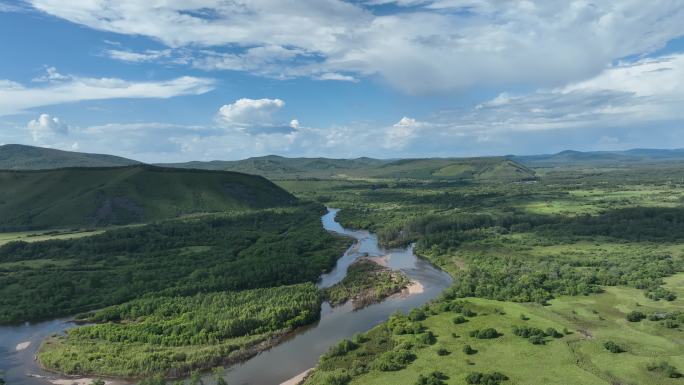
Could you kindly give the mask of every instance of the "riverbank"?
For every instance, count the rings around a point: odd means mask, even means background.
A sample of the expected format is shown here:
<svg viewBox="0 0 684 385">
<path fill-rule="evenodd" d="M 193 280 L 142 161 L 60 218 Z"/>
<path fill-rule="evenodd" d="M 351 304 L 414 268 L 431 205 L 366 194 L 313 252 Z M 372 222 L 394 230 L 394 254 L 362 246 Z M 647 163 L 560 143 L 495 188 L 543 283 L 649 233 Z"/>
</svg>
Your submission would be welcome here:
<svg viewBox="0 0 684 385">
<path fill-rule="evenodd" d="M 318 286 L 323 289 L 326 283 L 337 283 L 347 275 L 348 266 L 358 259 L 365 257 L 383 257 L 391 270 L 400 271 L 412 282 L 418 282 L 423 289 L 416 291 L 418 285 L 410 284 L 399 293 L 390 296 L 376 304 L 355 311 L 350 303 L 333 308 L 324 302 L 321 309 L 316 305 L 317 322 L 297 328 L 257 352 L 225 370 L 223 376 L 228 382 L 244 385 L 278 385 L 316 365 L 321 355 L 339 340 L 370 329 L 382 320 L 397 312 L 406 312 L 421 305 L 434 298 L 451 284 L 451 277 L 425 261 L 416 258 L 411 248 L 387 250 L 379 248 L 375 235 L 364 231 L 348 230 L 340 227 L 335 220 L 336 210 L 330 210 L 323 218 L 323 225 L 326 230 L 357 240 L 337 261 L 335 268 L 329 272 Z M 45 385 L 53 381 L 73 382 L 74 377 L 57 377 L 41 371 L 33 360 L 41 339 L 32 339 L 33 343 L 19 355 L 11 357 L 6 370 L 13 385 Z M 33 326 L 27 325 L 4 329 L 0 326 L 0 337 L 7 333 L 18 338 L 11 338 L 9 348 L 13 351 L 17 344 L 30 339 L 18 337 L 38 332 L 46 336 L 63 333 L 65 329 L 73 327 L 73 323 L 51 322 Z M 116 378 L 104 378 L 116 385 L 130 385 L 134 379 L 126 380 L 124 375 Z M 213 371 L 203 376 L 205 383 L 214 381 Z M 209 359 L 202 362 L 211 362 L 214 368 L 224 362 Z M 154 348 L 150 353 L 167 354 Z M 0 338 L 0 349 L 5 348 Z M 29 378 L 34 373 L 39 375 Z"/>
</svg>

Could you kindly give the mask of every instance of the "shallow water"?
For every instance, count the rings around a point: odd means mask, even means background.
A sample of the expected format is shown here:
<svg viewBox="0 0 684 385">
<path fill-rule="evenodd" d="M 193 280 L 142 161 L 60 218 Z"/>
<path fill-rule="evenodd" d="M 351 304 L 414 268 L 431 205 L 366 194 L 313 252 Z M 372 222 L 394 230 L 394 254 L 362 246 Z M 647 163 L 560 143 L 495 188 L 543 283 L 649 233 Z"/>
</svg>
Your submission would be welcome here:
<svg viewBox="0 0 684 385">
<path fill-rule="evenodd" d="M 335 268 L 320 277 L 318 287 L 328 287 L 342 280 L 350 264 L 363 255 L 376 256 L 387 256 L 388 267 L 402 271 L 410 278 L 421 283 L 424 289 L 422 293 L 405 296 L 393 296 L 378 304 L 354 311 L 349 303 L 343 306 L 332 308 L 325 302 L 322 308 L 320 321 L 301 330 L 279 345 L 258 355 L 242 364 L 235 365 L 225 370 L 224 376 L 230 385 L 277 385 L 316 365 L 320 356 L 339 340 L 370 329 L 385 320 L 395 311 L 406 312 L 434 298 L 452 283 L 450 276 L 414 255 L 412 246 L 406 248 L 386 250 L 379 247 L 376 236 L 368 232 L 344 229 L 335 219 L 338 209 L 330 209 L 321 219 L 326 230 L 354 238 L 356 241 L 337 262 Z M 9 385 L 45 385 L 49 379 L 59 378 L 40 369 L 33 360 L 42 340 L 49 335 L 61 332 L 75 325 L 67 320 L 54 320 L 46 322 L 7 327 L 0 327 L 0 366 Z M 26 350 L 16 351 L 16 345 L 29 340 L 31 344 Z M 125 385 L 125 380 L 117 382 Z"/>
</svg>

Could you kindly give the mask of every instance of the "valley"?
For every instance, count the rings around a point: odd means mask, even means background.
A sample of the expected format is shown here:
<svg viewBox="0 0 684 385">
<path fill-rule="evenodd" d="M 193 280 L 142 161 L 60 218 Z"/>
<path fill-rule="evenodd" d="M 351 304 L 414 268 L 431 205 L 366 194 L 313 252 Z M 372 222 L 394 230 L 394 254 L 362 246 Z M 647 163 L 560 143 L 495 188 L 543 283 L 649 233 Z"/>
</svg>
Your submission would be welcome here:
<svg viewBox="0 0 684 385">
<path fill-rule="evenodd" d="M 10 340 L 2 348 L 19 369 L 0 368 L 13 383 L 34 385 L 61 378 L 53 372 L 84 377 L 101 376 L 116 384 L 167 380 L 212 383 L 219 377 L 231 384 L 278 384 L 307 371 L 302 384 L 463 384 L 478 383 L 525 384 L 675 384 L 684 365 L 682 279 L 684 272 L 684 173 L 681 167 L 647 162 L 586 165 L 584 156 L 576 165 L 527 167 L 502 158 L 462 160 L 414 160 L 359 166 L 353 176 L 347 162 L 344 173 L 271 177 L 272 181 L 239 173 L 139 166 L 26 172 L 14 189 L 2 192 L 20 205 L 34 176 L 62 187 L 74 172 L 92 173 L 92 182 L 71 199 L 68 187 L 48 210 L 31 216 L 31 221 L 13 220 L 11 229 L 0 237 L 0 306 L 5 324 L 36 322 L 35 339 Z M 72 203 L 100 195 L 134 201 L 147 216 L 92 223 L 87 205 Z M 0 333 L 22 335 L 28 326 L 3 326 Z M 317 174 L 321 170 L 297 158 L 291 163 Z M 161 188 L 147 188 L 139 181 L 152 179 Z M 35 354 L 48 373 L 31 361 Z M 259 193 L 234 193 L 250 187 Z"/>
</svg>

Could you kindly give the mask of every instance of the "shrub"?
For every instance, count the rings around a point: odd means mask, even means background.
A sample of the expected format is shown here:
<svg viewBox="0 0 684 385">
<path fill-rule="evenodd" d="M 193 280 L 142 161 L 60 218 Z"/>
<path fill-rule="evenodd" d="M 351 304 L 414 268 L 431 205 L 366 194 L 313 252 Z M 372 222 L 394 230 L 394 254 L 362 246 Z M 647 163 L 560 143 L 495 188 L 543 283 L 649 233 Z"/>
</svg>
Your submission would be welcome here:
<svg viewBox="0 0 684 385">
<path fill-rule="evenodd" d="M 331 347 L 328 353 L 329 356 L 341 356 L 357 348 L 358 345 L 347 339 L 340 341 L 336 346 Z"/>
<path fill-rule="evenodd" d="M 416 355 L 410 350 L 394 350 L 392 351 L 386 352 L 381 355 L 374 361 L 373 366 L 376 369 L 382 371 L 397 371 L 405 368 L 405 367 L 416 359 Z"/>
<path fill-rule="evenodd" d="M 440 347 L 437 351 L 437 354 L 440 356 L 446 356 L 450 354 L 450 351 L 448 350 L 444 347 Z"/>
<path fill-rule="evenodd" d="M 647 366 L 647 369 L 650 371 L 660 372 L 667 377 L 672 378 L 678 378 L 683 375 L 673 366 L 667 362 L 663 361 L 659 363 L 652 363 Z"/>
<path fill-rule="evenodd" d="M 546 342 L 545 338 L 541 335 L 533 335 L 528 338 L 529 342 L 535 345 L 544 345 L 547 343 Z"/>
<path fill-rule="evenodd" d="M 612 341 L 608 341 L 603 344 L 604 348 L 613 353 L 620 353 L 625 352 L 624 348 Z"/>
<path fill-rule="evenodd" d="M 414 309 L 409 312 L 408 318 L 412 321 L 421 321 L 425 320 L 427 316 L 426 316 L 425 312 L 421 309 Z"/>
<path fill-rule="evenodd" d="M 503 381 L 508 380 L 508 377 L 503 374 L 498 372 L 486 373 L 473 372 L 467 375 L 466 380 L 467 384 L 476 385 L 499 385 Z"/>
<path fill-rule="evenodd" d="M 664 325 L 665 327 L 674 329 L 675 328 L 676 328 L 680 325 L 675 321 L 670 319 L 666 319 L 668 320 L 665 320 Z"/>
<path fill-rule="evenodd" d="M 464 309 L 462 312 L 464 316 L 469 317 L 473 317 L 477 316 L 477 313 L 469 309 Z"/>
<path fill-rule="evenodd" d="M 562 334 L 555 329 L 553 328 L 547 328 L 546 331 L 546 335 L 550 337 L 557 338 L 562 338 L 563 336 L 563 334 Z"/>
<path fill-rule="evenodd" d="M 529 319 L 529 317 L 524 314 L 520 314 L 520 317 L 519 318 L 524 321 L 530 320 Z"/>
<path fill-rule="evenodd" d="M 462 350 L 467 355 L 473 355 L 477 353 L 477 350 L 473 349 L 470 345 L 465 345 Z"/>
<path fill-rule="evenodd" d="M 459 315 L 452 320 L 454 324 L 460 324 L 464 323 L 468 321 L 465 317 Z"/>
<path fill-rule="evenodd" d="M 470 332 L 470 336 L 473 337 L 480 339 L 491 339 L 496 338 L 502 335 L 496 329 L 492 328 L 488 328 L 480 330 L 477 329 Z"/>
<path fill-rule="evenodd" d="M 647 317 L 646 316 L 645 314 L 639 311 L 633 311 L 629 313 L 628 313 L 626 317 L 626 319 L 630 322 L 639 322 Z"/>
<path fill-rule="evenodd" d="M 450 378 L 443 373 L 438 371 L 435 371 L 427 375 L 420 375 L 418 379 L 415 384 L 418 385 L 446 385 L 445 380 Z"/>
<path fill-rule="evenodd" d="M 427 345 L 433 345 L 437 340 L 436 336 L 430 331 L 426 331 L 428 332 L 419 335 L 418 340 L 421 343 Z"/>
</svg>

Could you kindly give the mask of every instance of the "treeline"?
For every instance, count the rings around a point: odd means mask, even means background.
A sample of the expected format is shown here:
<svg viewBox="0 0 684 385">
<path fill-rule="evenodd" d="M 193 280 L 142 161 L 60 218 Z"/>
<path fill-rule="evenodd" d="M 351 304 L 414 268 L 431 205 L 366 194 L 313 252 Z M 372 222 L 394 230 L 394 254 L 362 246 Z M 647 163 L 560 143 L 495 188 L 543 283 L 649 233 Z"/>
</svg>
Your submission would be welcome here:
<svg viewBox="0 0 684 385">
<path fill-rule="evenodd" d="M 297 208 L 248 212 L 243 214 L 164 222 L 138 227 L 112 230 L 100 235 L 72 240 L 56 240 L 36 243 L 14 242 L 0 247 L 0 323 L 12 323 L 73 314 L 124 302 L 152 292 L 161 295 L 190 295 L 201 292 L 250 289 L 316 281 L 321 272 L 331 267 L 349 242 L 331 235 L 320 226 L 321 207 L 317 205 L 303 205 Z M 29 262 L 24 268 L 14 263 L 19 261 L 40 262 L 40 268 L 33 268 Z"/>
<path fill-rule="evenodd" d="M 66 336 L 50 339 L 38 355 L 39 361 L 47 367 L 64 373 L 86 375 L 90 374 L 135 377 L 151 374 L 177 375 L 187 373 L 193 369 L 210 368 L 231 357 L 239 358 L 241 353 L 258 343 L 263 343 L 274 336 L 315 321 L 319 318 L 321 298 L 319 290 L 311 283 L 234 292 L 223 292 L 181 297 L 153 297 L 140 299 L 98 311 L 88 316 L 87 321 L 100 323 L 67 330 Z"/>
</svg>

